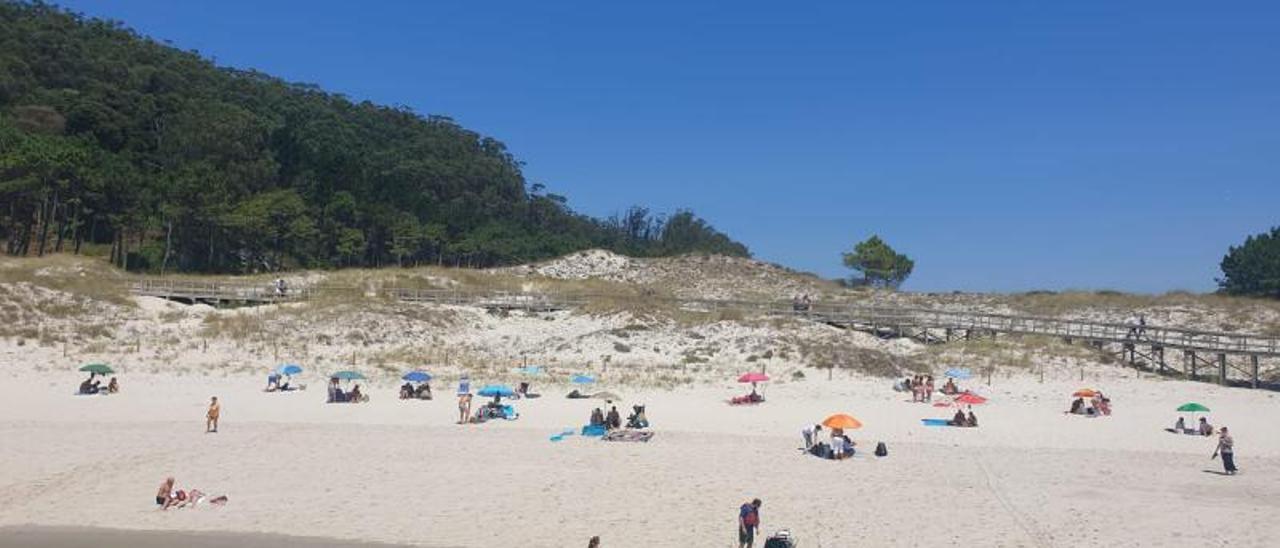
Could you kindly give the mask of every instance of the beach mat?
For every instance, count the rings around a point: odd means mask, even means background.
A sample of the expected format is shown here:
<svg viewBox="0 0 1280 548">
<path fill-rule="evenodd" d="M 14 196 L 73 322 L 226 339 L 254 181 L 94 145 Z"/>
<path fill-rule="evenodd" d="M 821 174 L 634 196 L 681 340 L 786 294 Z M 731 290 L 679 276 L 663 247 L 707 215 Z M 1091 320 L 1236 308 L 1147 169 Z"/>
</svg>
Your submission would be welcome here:
<svg viewBox="0 0 1280 548">
<path fill-rule="evenodd" d="M 924 426 L 939 427 L 945 427 L 952 426 L 948 423 L 948 419 L 921 419 L 921 421 Z"/>
<path fill-rule="evenodd" d="M 601 438 L 605 441 L 634 442 L 648 442 L 654 436 L 654 432 L 641 431 L 637 430 L 618 430 L 606 434 Z"/>
</svg>

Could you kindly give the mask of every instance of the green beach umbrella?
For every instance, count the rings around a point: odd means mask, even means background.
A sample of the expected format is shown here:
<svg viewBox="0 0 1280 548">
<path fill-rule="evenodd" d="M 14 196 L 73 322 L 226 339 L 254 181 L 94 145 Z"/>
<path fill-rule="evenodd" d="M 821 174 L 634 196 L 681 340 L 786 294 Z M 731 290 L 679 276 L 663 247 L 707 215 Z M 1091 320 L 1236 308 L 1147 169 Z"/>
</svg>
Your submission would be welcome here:
<svg viewBox="0 0 1280 548">
<path fill-rule="evenodd" d="M 1209 412 L 1210 410 L 1206 407 L 1198 403 L 1190 402 L 1192 403 L 1187 403 L 1177 408 L 1177 411 L 1182 412 Z"/>
<path fill-rule="evenodd" d="M 107 365 L 102 363 L 93 363 L 91 364 L 87 364 L 79 368 L 79 371 L 92 373 L 100 375 L 109 375 L 114 373 L 113 369 Z"/>
<path fill-rule="evenodd" d="M 351 371 L 340 371 L 332 375 L 332 378 L 335 378 L 343 380 L 361 380 L 365 379 L 364 375 L 359 372 L 355 371 Z"/>
</svg>

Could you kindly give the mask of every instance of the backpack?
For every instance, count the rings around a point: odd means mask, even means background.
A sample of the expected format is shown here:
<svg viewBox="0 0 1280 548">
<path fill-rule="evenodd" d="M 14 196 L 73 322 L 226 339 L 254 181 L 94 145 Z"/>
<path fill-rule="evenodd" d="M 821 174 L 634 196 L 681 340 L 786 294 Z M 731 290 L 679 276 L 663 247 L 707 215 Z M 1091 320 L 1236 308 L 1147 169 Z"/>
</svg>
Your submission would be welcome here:
<svg viewBox="0 0 1280 548">
<path fill-rule="evenodd" d="M 875 456 L 880 457 L 884 457 L 888 455 L 887 445 L 883 442 L 878 442 L 874 452 Z"/>
<path fill-rule="evenodd" d="M 759 517 L 757 512 L 753 508 L 742 519 L 744 525 L 750 527 L 759 526 Z"/>
</svg>

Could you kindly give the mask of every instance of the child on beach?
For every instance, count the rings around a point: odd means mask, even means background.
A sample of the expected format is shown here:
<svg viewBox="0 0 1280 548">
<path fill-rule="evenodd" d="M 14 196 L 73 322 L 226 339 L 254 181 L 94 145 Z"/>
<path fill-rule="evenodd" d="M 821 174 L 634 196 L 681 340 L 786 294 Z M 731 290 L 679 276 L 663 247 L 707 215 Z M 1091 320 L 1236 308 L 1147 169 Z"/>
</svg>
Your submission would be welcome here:
<svg viewBox="0 0 1280 548">
<path fill-rule="evenodd" d="M 220 405 L 216 396 L 212 396 L 206 415 L 206 433 L 216 433 L 218 430 L 218 422 L 220 414 Z"/>
</svg>

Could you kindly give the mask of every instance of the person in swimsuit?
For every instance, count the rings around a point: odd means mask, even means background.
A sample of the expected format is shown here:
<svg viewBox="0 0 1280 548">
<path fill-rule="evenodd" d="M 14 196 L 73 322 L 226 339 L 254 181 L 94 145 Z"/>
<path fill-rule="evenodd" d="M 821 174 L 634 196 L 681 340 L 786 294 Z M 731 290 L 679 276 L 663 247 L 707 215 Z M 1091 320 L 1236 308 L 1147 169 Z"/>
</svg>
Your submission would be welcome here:
<svg viewBox="0 0 1280 548">
<path fill-rule="evenodd" d="M 459 424 L 466 424 L 469 420 L 472 395 L 469 393 L 460 393 L 459 396 L 458 407 L 460 415 Z"/>
<path fill-rule="evenodd" d="M 111 394 L 118 393 L 119 391 L 119 385 L 116 377 L 112 377 L 109 382 L 107 388 L 107 392 Z"/>
<path fill-rule="evenodd" d="M 157 505 L 163 508 L 167 506 L 169 502 L 175 481 L 174 477 L 167 477 L 160 486 L 155 497 L 155 501 Z"/>
<path fill-rule="evenodd" d="M 206 416 L 206 433 L 216 433 L 218 430 L 218 422 L 220 414 L 220 404 L 217 397 L 215 395 L 211 400 Z"/>
</svg>

